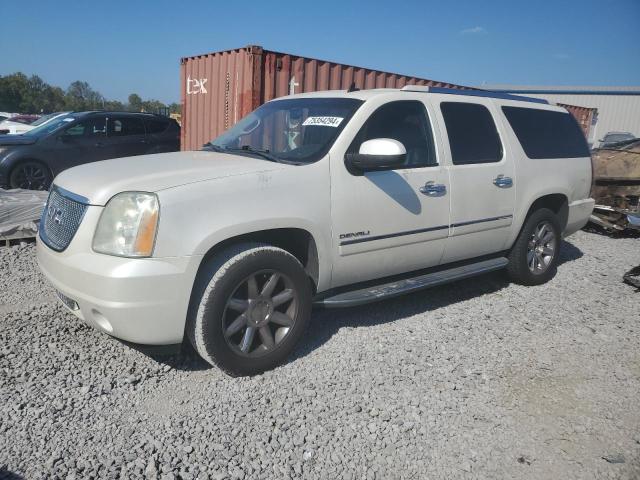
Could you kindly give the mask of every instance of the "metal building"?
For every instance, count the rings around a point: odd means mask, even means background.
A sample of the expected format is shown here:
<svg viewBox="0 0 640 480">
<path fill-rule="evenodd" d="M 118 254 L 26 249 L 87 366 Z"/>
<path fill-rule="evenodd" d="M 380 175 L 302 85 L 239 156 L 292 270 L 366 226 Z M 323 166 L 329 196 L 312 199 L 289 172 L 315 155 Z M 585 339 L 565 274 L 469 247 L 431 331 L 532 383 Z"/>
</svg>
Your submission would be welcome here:
<svg viewBox="0 0 640 480">
<path fill-rule="evenodd" d="M 502 85 L 482 85 L 481 88 L 507 93 L 527 95 L 532 97 L 543 98 L 551 102 L 568 104 L 598 109 L 594 116 L 588 138 L 590 144 L 597 146 L 606 133 L 614 131 L 629 132 L 640 138 L 640 86 L 624 87 L 607 86 L 603 87 L 579 86 L 524 86 Z"/>
</svg>

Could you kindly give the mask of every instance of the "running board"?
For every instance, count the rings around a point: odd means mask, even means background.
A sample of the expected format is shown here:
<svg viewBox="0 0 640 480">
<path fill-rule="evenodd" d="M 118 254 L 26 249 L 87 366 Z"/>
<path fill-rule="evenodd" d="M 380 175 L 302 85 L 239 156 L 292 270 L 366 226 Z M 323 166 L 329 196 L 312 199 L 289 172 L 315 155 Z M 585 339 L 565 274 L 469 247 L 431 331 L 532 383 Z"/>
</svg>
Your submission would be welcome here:
<svg viewBox="0 0 640 480">
<path fill-rule="evenodd" d="M 315 301 L 313 305 L 321 307 L 330 308 L 348 307 L 360 305 L 394 297 L 473 276 L 504 268 L 509 262 L 503 256 L 449 269 L 383 284 L 342 293 Z"/>
</svg>

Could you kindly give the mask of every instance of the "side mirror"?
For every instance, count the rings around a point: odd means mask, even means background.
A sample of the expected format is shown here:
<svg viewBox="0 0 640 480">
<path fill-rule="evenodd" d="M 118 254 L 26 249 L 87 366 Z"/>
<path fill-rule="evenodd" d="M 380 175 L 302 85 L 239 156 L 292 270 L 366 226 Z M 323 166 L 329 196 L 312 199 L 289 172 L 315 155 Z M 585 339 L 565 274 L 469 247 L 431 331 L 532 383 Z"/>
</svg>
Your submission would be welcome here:
<svg viewBox="0 0 640 480">
<path fill-rule="evenodd" d="M 62 142 L 62 143 L 66 143 L 70 141 L 70 136 L 65 134 L 61 134 L 63 135 L 58 136 L 58 140 Z"/>
<path fill-rule="evenodd" d="M 379 138 L 366 141 L 362 143 L 357 154 L 350 153 L 345 156 L 345 160 L 347 167 L 361 172 L 370 171 L 394 169 L 403 165 L 406 159 L 406 150 L 403 144 L 397 140 L 386 138 Z"/>
</svg>

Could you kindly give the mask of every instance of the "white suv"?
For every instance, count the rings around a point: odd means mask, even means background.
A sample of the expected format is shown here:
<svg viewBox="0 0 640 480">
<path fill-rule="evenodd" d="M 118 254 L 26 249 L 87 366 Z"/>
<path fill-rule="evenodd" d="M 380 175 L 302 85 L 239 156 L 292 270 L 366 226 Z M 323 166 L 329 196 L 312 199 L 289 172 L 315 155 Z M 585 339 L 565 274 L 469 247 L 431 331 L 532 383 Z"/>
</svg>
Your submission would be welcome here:
<svg viewBox="0 0 640 480">
<path fill-rule="evenodd" d="M 266 103 L 201 150 L 110 160 L 69 169 L 56 177 L 42 218 L 38 251 L 39 264 L 66 306 L 88 324 L 115 337 L 142 344 L 164 345 L 182 342 L 186 336 L 204 359 L 235 375 L 255 374 L 282 363 L 303 336 L 314 304 L 326 307 L 354 306 L 505 267 L 514 282 L 530 285 L 544 283 L 555 274 L 561 239 L 585 225 L 595 202 L 589 197 L 592 177 L 591 160 L 585 138 L 573 117 L 564 109 L 541 100 L 485 92 L 409 86 L 400 90 L 330 91 L 290 96 Z"/>
</svg>

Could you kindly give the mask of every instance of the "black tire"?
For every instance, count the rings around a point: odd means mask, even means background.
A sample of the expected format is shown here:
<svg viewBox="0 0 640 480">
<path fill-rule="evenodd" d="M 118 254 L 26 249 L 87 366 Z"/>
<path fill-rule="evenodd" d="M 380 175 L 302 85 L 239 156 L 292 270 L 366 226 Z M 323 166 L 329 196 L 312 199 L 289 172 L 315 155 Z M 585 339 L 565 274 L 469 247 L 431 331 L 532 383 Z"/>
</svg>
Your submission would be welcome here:
<svg viewBox="0 0 640 480">
<path fill-rule="evenodd" d="M 51 172 L 45 165 L 37 161 L 24 161 L 17 164 L 11 171 L 9 178 L 9 184 L 10 188 L 17 188 L 33 190 L 48 190 L 53 179 Z"/>
<path fill-rule="evenodd" d="M 525 285 L 537 285 L 548 282 L 556 274 L 561 242 L 561 226 L 554 212 L 546 208 L 542 208 L 533 212 L 526 220 L 508 256 L 509 263 L 507 267 L 508 275 L 513 282 Z M 538 239 L 536 233 L 541 229 L 541 225 L 546 225 L 547 229 L 543 232 L 551 231 L 554 240 L 545 243 L 542 238 Z M 553 255 L 544 255 L 545 251 L 549 251 L 553 246 Z M 544 268 L 535 268 L 541 264 Z"/>
<path fill-rule="evenodd" d="M 310 319 L 312 298 L 310 281 L 300 262 L 291 254 L 283 250 L 266 244 L 244 243 L 226 249 L 210 260 L 199 273 L 194 286 L 186 324 L 186 334 L 194 348 L 204 360 L 233 376 L 254 375 L 273 368 L 284 362 L 294 349 L 306 330 Z M 266 294 L 268 284 L 274 277 L 274 287 Z M 287 296 L 291 296 L 290 300 L 278 303 Z M 247 332 L 253 328 L 252 336 Z"/>
</svg>

